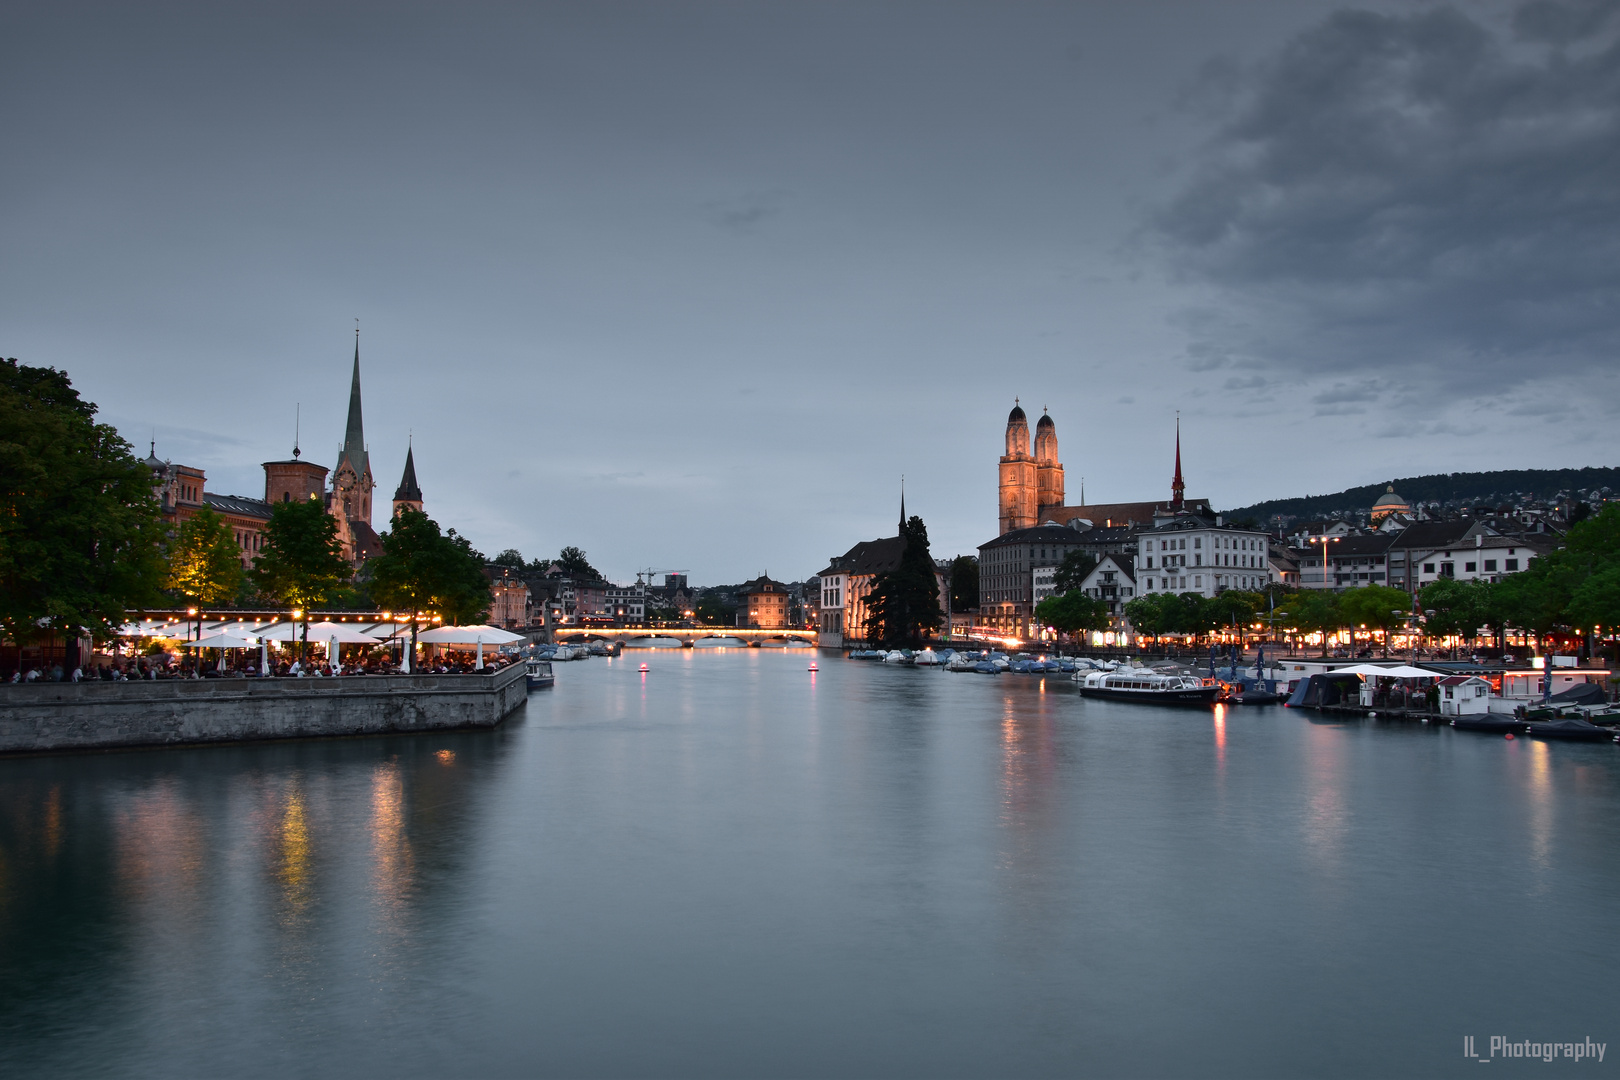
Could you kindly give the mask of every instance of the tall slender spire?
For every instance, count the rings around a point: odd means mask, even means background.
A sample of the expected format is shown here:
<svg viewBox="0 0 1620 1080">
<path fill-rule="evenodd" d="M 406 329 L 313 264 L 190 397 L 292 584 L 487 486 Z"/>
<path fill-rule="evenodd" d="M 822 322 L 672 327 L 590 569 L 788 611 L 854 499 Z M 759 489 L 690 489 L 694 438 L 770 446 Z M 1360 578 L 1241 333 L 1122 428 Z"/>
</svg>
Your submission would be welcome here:
<svg viewBox="0 0 1620 1080">
<path fill-rule="evenodd" d="M 1184 501 L 1184 490 L 1185 486 L 1182 471 L 1179 431 L 1179 412 L 1176 419 L 1176 435 L 1175 470 L 1172 485 L 1172 507 L 1179 510 L 1182 506 Z"/>
<path fill-rule="evenodd" d="M 904 477 L 902 473 L 901 482 L 899 535 L 903 536 L 905 532 L 907 518 L 905 509 L 904 492 Z"/>
<path fill-rule="evenodd" d="M 357 325 L 350 398 L 344 444 L 339 461 L 339 466 L 347 458 L 359 476 L 365 476 L 367 472 L 366 448 L 363 432 L 362 407 L 359 361 L 359 331 Z"/>
</svg>

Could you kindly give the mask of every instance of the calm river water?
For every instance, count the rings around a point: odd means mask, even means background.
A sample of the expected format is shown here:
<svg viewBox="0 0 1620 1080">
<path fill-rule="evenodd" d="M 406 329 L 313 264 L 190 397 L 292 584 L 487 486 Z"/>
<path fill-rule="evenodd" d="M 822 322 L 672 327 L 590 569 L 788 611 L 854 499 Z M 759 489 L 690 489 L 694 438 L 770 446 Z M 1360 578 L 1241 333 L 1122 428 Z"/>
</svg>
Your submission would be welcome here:
<svg viewBox="0 0 1620 1080">
<path fill-rule="evenodd" d="M 1204 712 L 1082 701 L 1064 677 L 958 675 L 822 657 L 812 676 L 807 652 L 640 653 L 557 666 L 558 684 L 497 731 L 0 761 L 0 1075 L 17 1076 L 1241 1076 L 1474 1074 L 1463 1037 L 1608 1042 L 1606 1063 L 1495 1062 L 1490 1072 L 1611 1071 L 1619 1053 L 1620 747 L 1514 741 L 1405 724 L 1329 723 L 1283 708 Z"/>
</svg>

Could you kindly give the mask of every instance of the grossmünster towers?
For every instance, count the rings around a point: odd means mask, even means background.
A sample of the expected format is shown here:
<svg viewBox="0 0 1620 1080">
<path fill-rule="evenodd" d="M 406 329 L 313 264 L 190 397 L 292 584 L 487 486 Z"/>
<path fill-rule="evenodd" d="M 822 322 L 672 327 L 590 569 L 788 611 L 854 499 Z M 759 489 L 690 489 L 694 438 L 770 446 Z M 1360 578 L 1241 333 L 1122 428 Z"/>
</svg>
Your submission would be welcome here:
<svg viewBox="0 0 1620 1080">
<path fill-rule="evenodd" d="M 1025 411 L 1016 402 L 1007 423 L 1005 452 L 1000 461 L 1000 534 L 1039 524 L 1048 509 L 1061 508 L 1065 502 L 1064 469 L 1058 458 L 1058 445 L 1054 421 L 1044 413 L 1036 425 L 1033 456 L 1030 451 L 1030 437 Z"/>
</svg>

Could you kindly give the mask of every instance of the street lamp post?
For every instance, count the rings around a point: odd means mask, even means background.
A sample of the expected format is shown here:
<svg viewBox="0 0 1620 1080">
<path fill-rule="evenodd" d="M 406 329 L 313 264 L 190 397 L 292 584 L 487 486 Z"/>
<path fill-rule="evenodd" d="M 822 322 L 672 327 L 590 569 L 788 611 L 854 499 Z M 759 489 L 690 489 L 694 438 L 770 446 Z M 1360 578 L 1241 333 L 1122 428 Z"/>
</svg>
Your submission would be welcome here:
<svg viewBox="0 0 1620 1080">
<path fill-rule="evenodd" d="M 1330 536 L 1325 532 L 1319 537 L 1308 537 L 1308 543 L 1320 543 L 1322 549 L 1323 571 L 1323 581 L 1322 588 L 1331 590 L 1335 586 L 1328 581 L 1328 545 L 1332 542 L 1337 542 L 1342 538 L 1334 536 Z M 1324 638 L 1324 656 L 1327 652 L 1328 631 L 1324 628 L 1323 632 Z"/>
</svg>

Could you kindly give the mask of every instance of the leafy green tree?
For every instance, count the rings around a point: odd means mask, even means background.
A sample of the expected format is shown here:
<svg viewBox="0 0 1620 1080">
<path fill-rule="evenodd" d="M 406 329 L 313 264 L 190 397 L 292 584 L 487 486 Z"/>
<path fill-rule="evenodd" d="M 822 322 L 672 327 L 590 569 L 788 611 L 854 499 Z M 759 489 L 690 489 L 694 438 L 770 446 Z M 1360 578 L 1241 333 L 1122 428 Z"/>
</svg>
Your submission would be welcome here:
<svg viewBox="0 0 1620 1080">
<path fill-rule="evenodd" d="M 1054 590 L 1060 595 L 1079 589 L 1087 576 L 1096 568 L 1099 560 L 1088 552 L 1076 549 L 1069 552 L 1059 565 L 1054 576 Z"/>
<path fill-rule="evenodd" d="M 952 560 L 950 573 L 951 611 L 958 613 L 978 610 L 979 605 L 979 591 L 980 573 L 978 560 L 975 556 L 961 555 Z"/>
<path fill-rule="evenodd" d="M 198 605 L 199 632 L 202 620 L 200 608 L 205 605 L 216 605 L 235 597 L 241 589 L 245 574 L 240 561 L 240 549 L 228 523 L 210 508 L 204 507 L 182 523 L 168 545 L 165 588 Z"/>
<path fill-rule="evenodd" d="M 518 550 L 509 548 L 504 550 L 490 560 L 491 564 L 501 566 L 520 571 L 525 570 L 529 567 Z"/>
<path fill-rule="evenodd" d="M 1255 617 L 1257 612 L 1264 607 L 1265 599 L 1264 594 L 1230 589 L 1217 594 L 1210 602 L 1216 625 L 1223 628 L 1234 627 L 1245 628 Z"/>
<path fill-rule="evenodd" d="M 1047 597 L 1036 606 L 1035 615 L 1039 621 L 1063 634 L 1072 636 L 1086 630 L 1097 631 L 1106 629 L 1109 624 L 1108 608 L 1105 601 L 1087 596 L 1077 589 L 1063 594 Z"/>
<path fill-rule="evenodd" d="M 1288 624 L 1306 632 L 1320 632 L 1324 634 L 1322 657 L 1328 656 L 1327 635 L 1344 625 L 1344 620 L 1339 610 L 1337 594 L 1324 590 L 1313 590 L 1301 589 L 1291 598 L 1288 610 Z"/>
<path fill-rule="evenodd" d="M 1569 606 L 1568 613 L 1572 625 L 1590 632 L 1597 626 L 1611 631 L 1620 626 L 1620 565 L 1609 567 L 1591 575 L 1574 590 Z"/>
<path fill-rule="evenodd" d="M 1176 597 L 1167 593 L 1151 593 L 1136 598 L 1126 603 L 1124 611 L 1133 629 L 1138 633 L 1152 636 L 1156 645 L 1163 634 L 1173 632 L 1180 613 L 1180 604 Z"/>
<path fill-rule="evenodd" d="M 1486 583 L 1469 581 L 1461 582 L 1451 579 L 1441 579 L 1424 586 L 1419 593 L 1419 604 L 1424 611 L 1434 611 L 1433 616 L 1427 616 L 1426 633 L 1435 636 L 1461 636 L 1472 642 L 1480 626 L 1491 620 L 1489 609 L 1502 607 L 1501 597 L 1492 595 L 1496 591 Z"/>
<path fill-rule="evenodd" d="M 1205 637 L 1221 623 L 1220 611 L 1214 598 L 1207 598 L 1197 592 L 1186 592 L 1177 596 L 1179 613 L 1177 620 L 1177 630 L 1193 636 L 1195 641 Z"/>
<path fill-rule="evenodd" d="M 325 602 L 352 576 L 353 569 L 344 557 L 337 535 L 337 523 L 317 499 L 273 503 L 271 517 L 265 528 L 263 547 L 251 573 L 262 595 L 302 612 L 303 633 L 300 655 L 306 655 L 309 614 L 312 607 Z"/>
<path fill-rule="evenodd" d="M 381 604 L 397 613 L 409 612 L 411 616 L 411 639 L 409 656 L 415 657 L 417 645 L 418 623 L 423 614 L 433 612 L 442 539 L 438 525 L 422 511 L 406 506 L 394 516 L 391 528 L 381 536 L 382 552 L 367 563 L 371 595 Z"/>
<path fill-rule="evenodd" d="M 1405 625 L 1412 599 L 1404 590 L 1381 585 L 1370 584 L 1365 586 L 1349 590 L 1340 596 L 1340 607 L 1343 616 L 1350 625 L 1384 631 L 1384 657 L 1388 656 L 1389 633 L 1393 629 Z"/>
<path fill-rule="evenodd" d="M 390 530 L 381 537 L 384 550 L 367 564 L 372 596 L 395 611 L 411 613 L 411 657 L 416 653 L 419 620 L 425 615 L 436 614 L 448 625 L 467 625 L 486 619 L 490 604 L 489 582 L 483 571 L 484 561 L 465 538 L 452 531 L 442 534 L 439 525 L 422 511 L 406 508 L 395 516 Z"/>
<path fill-rule="evenodd" d="M 908 644 L 919 647 L 925 635 L 938 629 L 942 622 L 939 601 L 939 590 L 925 525 L 920 517 L 914 515 L 904 524 L 901 534 L 904 544 L 899 565 L 893 570 L 877 574 L 867 600 L 869 615 L 867 631 L 869 638 L 892 647 Z"/>
<path fill-rule="evenodd" d="M 155 601 L 164 573 L 164 530 L 149 471 L 111 425 L 95 423 L 96 405 L 81 399 L 65 373 L 49 368 L 34 368 L 9 359 L 0 362 L 0 628 L 20 645 L 43 632 L 109 638 L 124 620 L 125 609 Z"/>
<path fill-rule="evenodd" d="M 589 563 L 583 550 L 575 546 L 567 546 L 562 549 L 556 560 L 564 575 L 579 580 L 596 580 L 602 577 Z"/>
<path fill-rule="evenodd" d="M 487 618 L 491 603 L 489 582 L 483 571 L 486 561 L 465 537 L 459 536 L 452 527 L 445 535 L 442 550 L 441 591 L 435 600 L 445 621 L 460 625 L 481 623 Z"/>
</svg>

